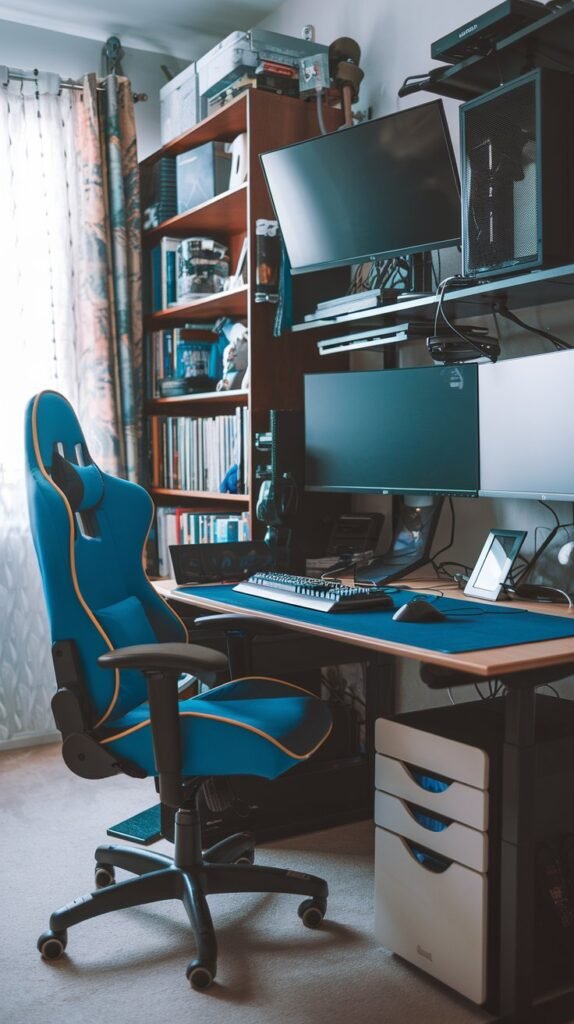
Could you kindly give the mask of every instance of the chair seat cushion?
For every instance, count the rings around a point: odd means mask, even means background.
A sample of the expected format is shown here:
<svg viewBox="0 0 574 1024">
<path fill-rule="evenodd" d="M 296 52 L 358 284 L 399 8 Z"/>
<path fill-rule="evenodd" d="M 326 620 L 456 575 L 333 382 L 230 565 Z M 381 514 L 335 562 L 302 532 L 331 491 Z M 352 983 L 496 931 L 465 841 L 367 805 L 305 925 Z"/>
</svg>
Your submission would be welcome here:
<svg viewBox="0 0 574 1024">
<path fill-rule="evenodd" d="M 282 681 L 263 677 L 253 677 L 233 681 L 179 703 L 182 770 L 185 776 L 251 774 L 272 779 L 311 755 L 327 737 L 331 729 L 331 717 L 328 705 L 299 687 Z M 129 761 L 152 775 L 157 774 L 153 753 L 149 708 L 147 701 L 105 727 L 100 742 L 116 755 Z"/>
</svg>

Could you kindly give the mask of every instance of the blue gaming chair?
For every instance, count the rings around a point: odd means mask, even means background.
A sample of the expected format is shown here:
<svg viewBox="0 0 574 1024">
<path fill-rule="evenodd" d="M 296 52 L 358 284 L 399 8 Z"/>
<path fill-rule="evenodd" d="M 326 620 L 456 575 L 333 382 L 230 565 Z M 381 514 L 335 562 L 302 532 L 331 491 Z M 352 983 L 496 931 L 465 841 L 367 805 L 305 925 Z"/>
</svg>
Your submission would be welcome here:
<svg viewBox="0 0 574 1024">
<path fill-rule="evenodd" d="M 135 778 L 155 777 L 161 803 L 175 817 L 174 858 L 126 847 L 103 845 L 96 848 L 96 890 L 52 913 L 49 928 L 38 940 L 38 948 L 45 960 L 59 959 L 66 947 L 68 928 L 84 920 L 122 908 L 171 899 L 182 900 L 196 940 L 196 955 L 186 969 L 192 988 L 207 989 L 216 974 L 216 941 L 206 895 L 227 892 L 277 892 L 304 895 L 298 911 L 306 926 L 317 927 L 325 914 L 328 890 L 324 880 L 302 873 L 253 865 L 254 839 L 249 833 L 232 836 L 203 853 L 198 806 L 200 790 L 215 777 L 252 774 L 271 780 L 312 755 L 332 730 L 328 706 L 298 686 L 270 678 L 243 677 L 181 700 L 177 682 L 184 671 L 203 679 L 227 671 L 227 658 L 217 651 L 188 643 L 186 627 L 150 584 L 143 569 L 142 552 L 153 518 L 152 500 L 143 488 L 101 472 L 92 460 L 74 410 L 60 394 L 46 390 L 30 401 L 26 416 L 27 481 L 31 528 L 40 567 L 51 628 L 57 688 L 51 707 L 63 740 L 63 758 L 70 769 L 85 779 L 102 778 L 122 771 Z M 114 867 L 124 868 L 139 877 L 115 882 Z"/>
</svg>

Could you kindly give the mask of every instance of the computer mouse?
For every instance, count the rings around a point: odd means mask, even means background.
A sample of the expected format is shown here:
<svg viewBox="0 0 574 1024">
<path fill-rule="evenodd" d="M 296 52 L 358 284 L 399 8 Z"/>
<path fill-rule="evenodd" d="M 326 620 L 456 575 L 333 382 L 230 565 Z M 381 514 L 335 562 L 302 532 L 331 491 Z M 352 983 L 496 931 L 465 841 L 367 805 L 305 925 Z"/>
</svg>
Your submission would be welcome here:
<svg viewBox="0 0 574 1024">
<path fill-rule="evenodd" d="M 435 622 L 445 620 L 446 616 L 427 600 L 421 599 L 413 599 L 399 608 L 392 616 L 394 621 L 407 622 Z"/>
</svg>

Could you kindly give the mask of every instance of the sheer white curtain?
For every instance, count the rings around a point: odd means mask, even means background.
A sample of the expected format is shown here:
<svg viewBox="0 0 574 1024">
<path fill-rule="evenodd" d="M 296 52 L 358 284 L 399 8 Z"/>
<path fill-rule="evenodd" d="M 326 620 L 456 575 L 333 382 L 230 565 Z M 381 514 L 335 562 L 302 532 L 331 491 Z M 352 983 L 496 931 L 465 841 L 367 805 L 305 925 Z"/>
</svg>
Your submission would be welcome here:
<svg viewBox="0 0 574 1024">
<path fill-rule="evenodd" d="M 75 352 L 74 252 L 77 238 L 76 165 L 73 138 L 73 107 L 82 97 L 72 90 L 60 90 L 59 77 L 41 74 L 37 82 L 15 83 L 0 88 L 0 308 L 2 312 L 0 377 L 0 747 L 53 734 L 54 726 L 49 705 L 55 686 L 50 654 L 50 641 L 36 560 L 29 533 L 25 488 L 23 431 L 25 406 L 33 395 L 44 388 L 56 388 L 77 405 L 77 370 Z"/>
</svg>

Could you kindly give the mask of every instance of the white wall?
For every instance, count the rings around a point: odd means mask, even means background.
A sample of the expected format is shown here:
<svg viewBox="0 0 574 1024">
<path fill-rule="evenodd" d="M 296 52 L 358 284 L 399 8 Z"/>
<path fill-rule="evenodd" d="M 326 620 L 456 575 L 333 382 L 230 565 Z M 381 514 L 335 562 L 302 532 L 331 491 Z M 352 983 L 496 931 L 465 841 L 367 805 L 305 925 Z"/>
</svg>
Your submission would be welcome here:
<svg viewBox="0 0 574 1024">
<path fill-rule="evenodd" d="M 432 99 L 432 93 L 420 92 L 401 100 L 396 94 L 406 76 L 423 73 L 437 64 L 430 59 L 430 43 L 494 6 L 494 0 L 363 0 L 353 5 L 346 0 L 287 0 L 278 10 L 260 23 L 262 27 L 299 37 L 303 25 L 312 24 L 315 28 L 315 40 L 328 45 L 340 36 L 352 36 L 361 46 L 361 66 L 365 72 L 358 108 L 371 107 L 374 117 Z M 552 526 L 552 516 L 536 502 L 481 499 L 455 499 L 457 529 L 454 547 L 441 557 L 473 564 L 491 527 L 530 530 L 523 553 L 532 553 L 535 526 Z M 574 343 L 574 326 L 570 303 L 561 303 L 553 307 L 517 311 L 526 322 L 546 328 Z M 401 707 L 420 706 L 421 698 L 433 703 L 444 703 L 444 694 L 431 694 L 417 682 L 415 663 L 404 663 L 401 668 Z M 550 345 L 532 335 L 524 335 L 516 328 L 502 323 L 504 357 L 551 350 Z M 400 349 L 401 366 L 430 363 L 423 342 L 415 342 Z M 458 101 L 444 99 L 455 150 L 458 155 Z M 373 369 L 382 365 L 380 354 L 355 356 L 354 364 Z M 447 543 L 451 520 L 445 510 L 434 549 Z M 572 507 L 557 502 L 554 507 L 562 522 L 572 522 Z M 389 511 L 390 503 L 375 499 L 362 499 L 361 507 Z M 520 396 L 509 396 L 509 416 L 512 399 L 520 400 Z M 484 320 L 492 331 L 492 319 Z"/>
<path fill-rule="evenodd" d="M 87 72 L 103 73 L 102 57 L 103 41 L 76 36 L 12 22 L 0 20 L 0 64 L 27 70 L 36 69 L 58 73 L 60 77 L 77 79 Z M 136 103 L 136 117 L 138 141 L 138 153 L 140 160 L 160 146 L 159 119 L 159 90 L 167 80 L 161 68 L 163 63 L 175 74 L 201 53 L 190 52 L 188 62 L 165 54 L 127 48 L 122 63 L 123 71 L 131 81 L 135 93 L 147 93 L 148 101 Z M 206 48 L 203 37 L 202 51 Z"/>
</svg>

